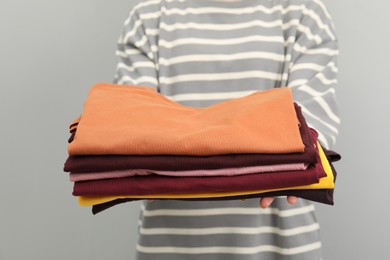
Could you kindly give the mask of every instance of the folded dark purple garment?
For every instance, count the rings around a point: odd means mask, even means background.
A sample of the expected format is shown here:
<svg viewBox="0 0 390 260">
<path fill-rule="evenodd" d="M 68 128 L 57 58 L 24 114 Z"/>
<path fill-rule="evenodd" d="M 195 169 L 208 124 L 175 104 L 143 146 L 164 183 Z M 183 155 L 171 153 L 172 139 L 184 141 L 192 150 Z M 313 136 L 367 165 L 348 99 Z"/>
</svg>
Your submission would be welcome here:
<svg viewBox="0 0 390 260">
<path fill-rule="evenodd" d="M 68 143 L 70 143 L 74 140 L 75 134 L 75 130 L 71 132 L 71 135 L 68 140 Z"/>
<path fill-rule="evenodd" d="M 297 197 L 312 201 L 330 205 L 334 205 L 334 189 L 319 189 L 317 190 L 291 190 L 271 192 L 266 193 L 249 195 L 235 196 L 219 198 L 212 198 L 190 199 L 184 199 L 182 200 L 195 201 L 203 201 L 207 200 L 211 201 L 228 200 L 244 199 L 265 197 L 282 196 L 297 196 Z M 92 206 L 92 213 L 97 214 L 103 211 L 119 204 L 140 200 L 143 199 L 131 199 L 125 198 L 123 199 L 118 199 L 104 203 Z M 341 159 L 340 155 L 333 151 L 323 148 L 324 151 L 328 158 L 334 177 L 336 181 L 337 173 L 332 163 Z"/>
<path fill-rule="evenodd" d="M 245 199 L 266 197 L 283 196 L 296 196 L 300 198 L 317 202 L 330 205 L 333 205 L 333 189 L 321 189 L 317 190 L 290 190 L 273 192 L 258 194 L 247 195 L 228 197 L 212 198 L 190 199 L 181 199 L 180 200 L 193 201 L 211 201 L 232 200 Z M 94 205 L 92 207 L 92 213 L 96 214 L 101 212 L 116 205 L 128 202 L 137 201 L 143 199 L 132 199 L 124 198 L 122 199 L 118 199 L 100 204 Z M 180 199 L 170 199 L 171 200 L 178 200 Z M 161 198 L 157 200 L 162 200 Z M 167 198 L 163 200 L 168 200 Z"/>
<path fill-rule="evenodd" d="M 322 148 L 327 158 L 330 163 L 336 162 L 341 160 L 341 155 L 334 151 L 330 150 L 329 150 L 325 148 L 321 145 Z M 332 167 L 333 167 L 332 163 L 331 166 Z"/>
<path fill-rule="evenodd" d="M 318 136 L 316 132 L 308 127 L 299 106 L 295 104 L 298 119 L 300 123 L 300 132 L 305 148 L 303 153 L 277 154 L 233 154 L 210 156 L 179 156 L 175 155 L 139 156 L 119 155 L 69 156 L 64 165 L 64 171 L 76 173 L 99 172 L 120 170 L 133 169 L 165 170 L 170 171 L 183 171 L 187 170 L 233 168 L 290 163 L 304 163 L 313 165 L 317 162 L 316 151 L 314 147 Z"/>
</svg>

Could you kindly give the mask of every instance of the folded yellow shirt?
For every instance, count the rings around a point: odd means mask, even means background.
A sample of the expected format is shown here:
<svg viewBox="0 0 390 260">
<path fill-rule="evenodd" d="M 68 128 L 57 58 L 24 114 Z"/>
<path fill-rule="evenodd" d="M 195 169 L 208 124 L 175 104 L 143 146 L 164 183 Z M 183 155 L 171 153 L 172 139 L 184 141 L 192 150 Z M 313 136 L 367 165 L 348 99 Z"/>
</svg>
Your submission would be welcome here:
<svg viewBox="0 0 390 260">
<path fill-rule="evenodd" d="M 320 179 L 319 183 L 308 185 L 291 187 L 278 189 L 260 190 L 251 191 L 231 192 L 200 193 L 198 194 L 190 193 L 192 194 L 160 194 L 148 195 L 136 196 L 132 195 L 128 196 L 127 195 L 119 196 L 79 196 L 78 201 L 79 205 L 84 206 L 91 206 L 111 201 L 118 199 L 126 198 L 143 199 L 173 199 L 206 198 L 211 198 L 226 197 L 244 195 L 259 194 L 269 192 L 288 190 L 296 190 L 319 189 L 334 189 L 334 177 L 329 163 L 319 143 L 317 143 L 320 157 L 321 163 L 327 176 Z"/>
</svg>

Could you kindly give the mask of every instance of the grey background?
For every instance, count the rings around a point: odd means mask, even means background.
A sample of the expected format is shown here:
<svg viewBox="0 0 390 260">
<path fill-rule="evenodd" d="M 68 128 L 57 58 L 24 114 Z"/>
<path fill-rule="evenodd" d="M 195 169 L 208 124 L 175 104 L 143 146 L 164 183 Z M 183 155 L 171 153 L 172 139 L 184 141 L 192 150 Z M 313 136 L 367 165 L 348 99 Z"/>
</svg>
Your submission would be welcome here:
<svg viewBox="0 0 390 260">
<path fill-rule="evenodd" d="M 43 0 L 0 0 L 0 167 L 1 171 L 0 192 L 0 259 L 85 259 L 117 259 L 132 259 L 137 238 L 137 220 L 139 212 L 139 204 L 135 203 L 115 207 L 94 217 L 88 208 L 80 208 L 71 194 L 72 186 L 62 168 L 67 155 L 67 126 L 80 112 L 89 87 L 96 82 L 111 81 L 114 75 L 116 41 L 128 12 L 137 1 L 123 0 L 108 1 L 104 0 L 63 1 Z M 342 117 L 341 135 L 335 149 L 343 155 L 343 160 L 336 165 L 339 175 L 335 196 L 336 205 L 332 207 L 317 204 L 318 216 L 322 229 L 325 259 L 388 259 L 390 206 L 387 192 L 390 179 L 388 167 L 390 138 L 389 107 L 389 31 L 390 17 L 388 13 L 390 2 L 381 0 L 326 0 L 325 3 L 333 17 L 340 43 L 339 76 L 338 98 L 340 102 Z"/>
</svg>

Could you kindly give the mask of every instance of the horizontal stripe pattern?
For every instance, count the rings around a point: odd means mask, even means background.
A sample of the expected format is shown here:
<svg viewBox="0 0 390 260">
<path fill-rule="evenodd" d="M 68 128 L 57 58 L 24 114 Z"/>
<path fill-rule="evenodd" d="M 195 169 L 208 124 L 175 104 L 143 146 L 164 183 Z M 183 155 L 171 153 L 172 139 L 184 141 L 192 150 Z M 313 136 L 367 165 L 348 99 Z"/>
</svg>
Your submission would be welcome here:
<svg viewBox="0 0 390 260">
<path fill-rule="evenodd" d="M 270 208 L 264 209 L 258 208 L 258 200 L 237 201 L 205 202 L 195 202 L 155 201 L 147 203 L 142 208 L 142 221 L 140 229 L 140 238 L 137 251 L 139 259 L 149 259 L 150 254 L 160 254 L 167 259 L 191 258 L 197 255 L 203 259 L 217 259 L 221 256 L 230 258 L 224 254 L 233 256 L 238 254 L 245 259 L 260 259 L 271 252 L 275 253 L 269 259 L 284 259 L 280 256 L 298 257 L 296 259 L 318 259 L 321 249 L 308 247 L 300 253 L 296 252 L 295 248 L 302 248 L 309 242 L 320 243 L 318 235 L 319 227 L 314 216 L 314 206 L 301 199 L 292 209 L 283 198 L 278 198 Z M 257 249 L 264 245 L 277 246 L 284 249 L 280 251 L 269 251 L 267 246 L 265 251 Z M 230 252 L 224 250 L 223 248 L 236 248 Z M 182 256 L 187 254 L 192 256 Z M 274 240 L 278 241 L 276 245 Z M 294 252 L 290 254 L 285 252 Z"/>
<path fill-rule="evenodd" d="M 145 228 L 141 228 L 140 233 L 142 235 L 204 235 L 227 234 L 257 234 L 272 233 L 276 234 L 280 236 L 291 236 L 308 232 L 319 230 L 319 225 L 317 223 L 309 225 L 303 226 L 290 229 L 281 229 L 276 227 L 268 226 L 254 228 L 232 227 L 223 227 L 205 228 L 199 229 L 201 228 L 151 228 L 147 229 Z"/>
<path fill-rule="evenodd" d="M 299 254 L 321 248 L 321 242 L 314 242 L 316 243 L 307 244 L 303 246 L 291 248 L 287 248 L 279 247 L 272 245 L 263 245 L 255 247 L 195 247 L 197 248 L 189 247 L 146 247 L 137 245 L 137 251 L 145 253 L 162 254 L 167 253 L 190 254 L 210 254 L 214 253 L 221 254 L 253 254 L 263 252 L 273 252 L 284 255 L 294 255 Z"/>
<path fill-rule="evenodd" d="M 245 96 L 265 89 L 288 86 L 292 89 L 295 101 L 300 104 L 308 124 L 319 131 L 319 139 L 324 147 L 331 148 L 335 144 L 340 122 L 336 102 L 338 44 L 334 26 L 330 14 L 321 0 L 275 0 L 271 1 L 253 0 L 144 0 L 135 5 L 129 13 L 118 41 L 117 57 L 118 63 L 115 78 L 115 83 L 148 86 L 156 89 L 168 98 L 187 106 L 204 107 L 226 100 Z M 314 206 L 303 200 L 291 207 L 284 198 L 277 198 L 270 209 L 259 209 L 258 200 L 205 202 L 153 201 L 142 207 L 140 218 L 140 238 L 137 247 L 137 260 L 155 259 L 157 253 L 160 260 L 238 259 L 242 260 L 273 259 L 305 260 L 321 259 L 321 245 L 319 235 L 319 227 L 314 214 Z"/>
<path fill-rule="evenodd" d="M 299 207 L 300 208 L 286 209 L 282 210 L 277 208 L 272 208 L 272 207 L 264 209 L 258 207 L 250 208 L 243 208 L 241 204 L 240 207 L 226 207 L 212 208 L 213 209 L 207 208 L 194 209 L 190 208 L 181 209 L 183 208 L 175 209 L 169 209 L 147 210 L 144 205 L 140 207 L 143 213 L 143 215 L 148 217 L 165 216 L 200 216 L 223 215 L 258 215 L 262 214 L 269 215 L 275 215 L 281 218 L 285 218 L 313 212 L 314 210 L 314 206 L 310 204 L 310 205 Z"/>
</svg>

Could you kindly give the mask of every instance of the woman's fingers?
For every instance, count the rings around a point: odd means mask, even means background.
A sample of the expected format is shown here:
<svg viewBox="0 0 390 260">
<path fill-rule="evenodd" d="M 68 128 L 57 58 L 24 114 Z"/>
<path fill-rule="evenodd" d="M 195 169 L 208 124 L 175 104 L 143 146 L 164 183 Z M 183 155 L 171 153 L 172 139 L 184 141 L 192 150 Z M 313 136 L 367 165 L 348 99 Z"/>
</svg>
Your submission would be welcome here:
<svg viewBox="0 0 390 260">
<path fill-rule="evenodd" d="M 266 208 L 273 202 L 274 198 L 272 197 L 264 197 L 260 199 L 260 207 L 262 208 Z"/>
<path fill-rule="evenodd" d="M 288 196 L 287 199 L 289 204 L 295 204 L 297 202 L 298 198 L 299 197 L 293 196 Z"/>
<path fill-rule="evenodd" d="M 264 197 L 260 199 L 260 205 L 262 208 L 266 208 L 270 206 L 274 199 L 274 197 Z M 289 204 L 294 204 L 298 201 L 298 197 L 294 196 L 287 196 L 287 200 Z"/>
</svg>

